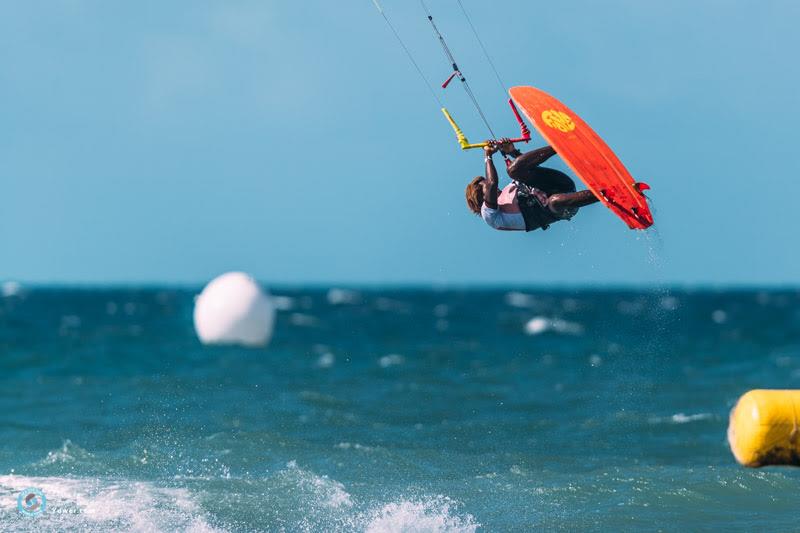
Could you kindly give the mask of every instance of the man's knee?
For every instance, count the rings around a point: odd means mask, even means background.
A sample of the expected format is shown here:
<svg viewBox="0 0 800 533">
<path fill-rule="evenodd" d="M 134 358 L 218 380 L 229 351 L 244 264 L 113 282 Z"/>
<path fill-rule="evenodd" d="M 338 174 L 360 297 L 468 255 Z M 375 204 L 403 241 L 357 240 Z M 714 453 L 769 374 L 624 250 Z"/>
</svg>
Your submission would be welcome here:
<svg viewBox="0 0 800 533">
<path fill-rule="evenodd" d="M 552 209 L 557 210 L 561 208 L 567 199 L 566 195 L 561 193 L 557 193 L 548 197 L 548 206 Z"/>
</svg>

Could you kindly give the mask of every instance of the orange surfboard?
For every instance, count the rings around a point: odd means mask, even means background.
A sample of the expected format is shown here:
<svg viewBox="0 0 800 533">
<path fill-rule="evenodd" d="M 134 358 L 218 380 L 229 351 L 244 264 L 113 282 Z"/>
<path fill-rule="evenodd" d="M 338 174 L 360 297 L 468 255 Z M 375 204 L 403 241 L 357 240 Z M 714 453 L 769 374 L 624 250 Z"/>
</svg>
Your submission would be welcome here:
<svg viewBox="0 0 800 533">
<path fill-rule="evenodd" d="M 643 191 L 650 188 L 645 184 L 636 182 L 607 144 L 578 116 L 565 105 L 547 93 L 533 87 L 521 86 L 511 88 L 509 92 L 514 102 L 549 144 L 584 183 L 603 203 L 632 229 L 645 229 L 653 224 L 653 219 Z"/>
</svg>

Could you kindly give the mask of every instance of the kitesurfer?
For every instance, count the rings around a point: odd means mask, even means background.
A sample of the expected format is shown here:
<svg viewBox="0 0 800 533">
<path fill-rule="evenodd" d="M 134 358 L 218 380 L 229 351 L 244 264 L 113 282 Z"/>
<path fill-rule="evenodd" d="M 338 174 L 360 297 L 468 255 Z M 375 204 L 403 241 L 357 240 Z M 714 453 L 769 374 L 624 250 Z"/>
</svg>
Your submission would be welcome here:
<svg viewBox="0 0 800 533">
<path fill-rule="evenodd" d="M 590 190 L 576 191 L 575 182 L 561 171 L 539 166 L 556 153 L 549 145 L 526 153 L 519 151 L 506 137 L 498 141 L 488 141 L 485 151 L 486 176 L 478 176 L 466 187 L 466 199 L 469 209 L 496 230 L 531 231 L 539 228 L 546 229 L 554 222 L 571 219 L 581 207 L 599 201 Z M 491 156 L 498 151 L 513 159 L 507 170 L 512 182 L 500 191 L 498 187 L 498 175 Z"/>
</svg>

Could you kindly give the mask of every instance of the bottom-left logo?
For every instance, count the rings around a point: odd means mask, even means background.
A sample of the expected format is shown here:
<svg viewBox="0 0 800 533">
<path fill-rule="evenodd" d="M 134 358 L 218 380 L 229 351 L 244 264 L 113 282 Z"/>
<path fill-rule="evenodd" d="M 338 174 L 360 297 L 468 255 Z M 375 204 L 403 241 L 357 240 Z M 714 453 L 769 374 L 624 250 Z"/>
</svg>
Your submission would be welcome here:
<svg viewBox="0 0 800 533">
<path fill-rule="evenodd" d="M 37 488 L 26 488 L 18 495 L 18 509 L 20 513 L 29 516 L 36 516 L 44 512 L 46 508 L 46 498 L 43 492 Z"/>
</svg>

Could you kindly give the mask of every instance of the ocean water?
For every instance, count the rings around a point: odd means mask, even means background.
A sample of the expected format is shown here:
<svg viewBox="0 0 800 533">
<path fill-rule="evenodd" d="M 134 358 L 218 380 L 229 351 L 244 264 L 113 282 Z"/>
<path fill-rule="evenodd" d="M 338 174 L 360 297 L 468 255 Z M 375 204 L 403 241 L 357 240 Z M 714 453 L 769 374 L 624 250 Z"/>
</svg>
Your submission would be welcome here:
<svg viewBox="0 0 800 533">
<path fill-rule="evenodd" d="M 191 317 L 195 290 L 163 288 L 89 289 L 7 288 L 0 306 L 0 531 L 575 531 L 796 530 L 800 471 L 788 468 L 744 469 L 736 464 L 725 441 L 728 413 L 738 397 L 751 388 L 800 388 L 800 291 L 786 291 L 412 290 L 274 290 L 280 308 L 273 342 L 267 350 L 201 346 L 194 335 Z M 17 512 L 17 495 L 28 486 L 40 489 L 47 497 L 47 511 L 36 518 Z"/>
</svg>

